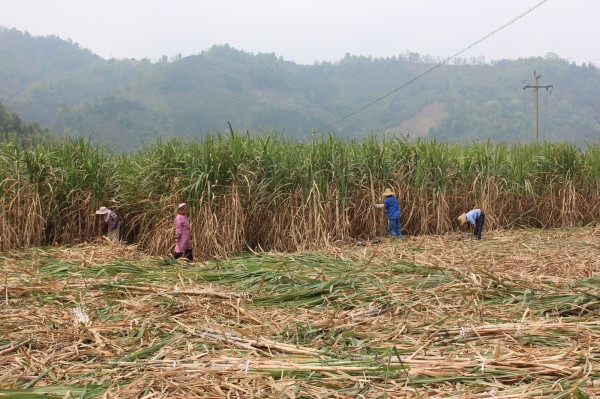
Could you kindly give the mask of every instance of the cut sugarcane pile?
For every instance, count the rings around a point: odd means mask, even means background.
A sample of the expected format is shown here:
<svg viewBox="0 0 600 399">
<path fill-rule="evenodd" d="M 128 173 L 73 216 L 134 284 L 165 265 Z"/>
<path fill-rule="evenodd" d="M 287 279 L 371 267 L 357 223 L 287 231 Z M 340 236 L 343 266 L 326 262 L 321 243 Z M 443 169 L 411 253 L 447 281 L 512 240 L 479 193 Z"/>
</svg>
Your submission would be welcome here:
<svg viewBox="0 0 600 399">
<path fill-rule="evenodd" d="M 530 230 L 488 233 L 480 243 L 459 235 L 408 237 L 401 241 L 384 240 L 359 246 L 343 245 L 303 253 L 250 255 L 191 264 L 147 256 L 134 247 L 102 242 L 68 247 L 33 249 L 2 254 L 0 261 L 0 397 L 65 398 L 208 398 L 220 397 L 339 398 L 355 397 L 516 398 L 595 397 L 600 395 L 600 318 L 600 235 L 597 227 L 568 230 Z"/>
</svg>

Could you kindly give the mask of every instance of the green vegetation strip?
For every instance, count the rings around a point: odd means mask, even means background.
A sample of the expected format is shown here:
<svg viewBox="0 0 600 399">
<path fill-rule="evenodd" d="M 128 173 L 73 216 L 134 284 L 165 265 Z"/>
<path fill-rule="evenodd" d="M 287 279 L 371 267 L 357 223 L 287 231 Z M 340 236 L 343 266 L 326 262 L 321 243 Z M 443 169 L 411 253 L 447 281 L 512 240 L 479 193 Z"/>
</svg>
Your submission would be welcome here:
<svg viewBox="0 0 600 399">
<path fill-rule="evenodd" d="M 494 227 L 572 227 L 597 221 L 596 205 L 599 201 L 600 169 L 600 146 L 595 143 L 582 148 L 566 143 L 519 144 L 485 143 L 466 145 L 373 136 L 358 141 L 323 134 L 308 141 L 292 140 L 282 134 L 255 134 L 235 132 L 231 130 L 188 141 L 175 137 L 148 144 L 135 153 L 116 154 L 83 138 L 39 139 L 26 146 L 17 140 L 0 139 L 0 250 L 46 245 L 68 245 L 93 239 L 98 236 L 98 220 L 93 211 L 100 205 L 109 206 L 121 216 L 123 234 L 154 254 L 168 254 L 173 244 L 171 228 L 176 204 L 185 200 L 189 205 L 196 254 L 225 256 L 251 249 L 299 250 L 311 244 L 350 238 L 363 239 L 385 234 L 385 215 L 372 207 L 386 186 L 397 192 L 405 215 L 414 215 L 403 221 L 403 229 L 413 235 L 454 231 L 456 215 L 464 212 L 463 204 L 477 204 L 493 212 L 488 223 Z"/>
</svg>

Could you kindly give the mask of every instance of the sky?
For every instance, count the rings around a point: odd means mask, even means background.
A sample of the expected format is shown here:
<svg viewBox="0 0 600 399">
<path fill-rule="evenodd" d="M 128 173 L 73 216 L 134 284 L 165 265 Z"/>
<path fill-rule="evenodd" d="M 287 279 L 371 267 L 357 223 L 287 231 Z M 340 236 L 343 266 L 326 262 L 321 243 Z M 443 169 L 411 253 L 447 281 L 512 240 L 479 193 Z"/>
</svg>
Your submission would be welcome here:
<svg viewBox="0 0 600 399">
<path fill-rule="evenodd" d="M 108 0 L 96 1 L 74 0 L 0 0 L 0 26 L 26 31 L 35 36 L 55 35 L 72 41 L 104 58 L 147 58 L 156 62 L 161 56 L 194 55 L 215 45 L 226 45 L 251 53 L 274 53 L 286 60 L 302 64 L 341 60 L 346 54 L 389 58 L 409 51 L 444 59 L 460 52 L 545 0 L 222 0 Z M 461 58 L 478 58 L 487 61 L 554 54 L 579 64 L 590 62 L 600 66 L 600 47 L 596 43 L 600 33 L 600 0 L 546 0 L 538 8 L 461 54 Z"/>
</svg>

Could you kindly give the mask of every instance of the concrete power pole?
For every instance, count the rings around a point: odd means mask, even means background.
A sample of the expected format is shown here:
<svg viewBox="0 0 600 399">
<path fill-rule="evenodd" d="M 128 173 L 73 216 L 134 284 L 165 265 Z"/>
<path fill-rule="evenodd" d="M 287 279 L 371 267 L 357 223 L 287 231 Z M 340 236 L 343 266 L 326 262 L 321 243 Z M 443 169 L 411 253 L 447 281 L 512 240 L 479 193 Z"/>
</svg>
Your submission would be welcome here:
<svg viewBox="0 0 600 399">
<path fill-rule="evenodd" d="M 535 69 L 534 71 L 535 85 L 525 85 L 524 90 L 529 88 L 533 88 L 535 90 L 536 104 L 536 143 L 539 143 L 539 96 L 538 89 L 540 88 L 544 88 L 547 90 L 554 87 L 551 85 L 538 85 L 538 79 L 542 77 L 541 76 L 536 74 Z"/>
</svg>

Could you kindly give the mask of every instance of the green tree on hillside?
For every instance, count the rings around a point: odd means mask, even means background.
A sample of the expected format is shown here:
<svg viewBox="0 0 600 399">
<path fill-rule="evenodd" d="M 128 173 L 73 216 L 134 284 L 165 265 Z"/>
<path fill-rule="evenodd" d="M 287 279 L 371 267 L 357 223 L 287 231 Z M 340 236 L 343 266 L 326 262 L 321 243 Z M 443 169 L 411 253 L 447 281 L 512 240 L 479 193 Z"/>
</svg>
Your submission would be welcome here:
<svg viewBox="0 0 600 399">
<path fill-rule="evenodd" d="M 19 139 L 23 143 L 31 140 L 37 136 L 49 134 L 47 130 L 41 128 L 37 122 L 23 122 L 17 114 L 6 110 L 2 103 L 0 103 L 0 137 L 4 139 L 13 136 Z"/>
</svg>

